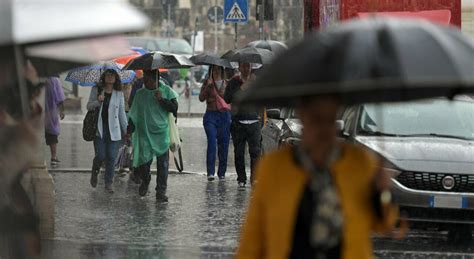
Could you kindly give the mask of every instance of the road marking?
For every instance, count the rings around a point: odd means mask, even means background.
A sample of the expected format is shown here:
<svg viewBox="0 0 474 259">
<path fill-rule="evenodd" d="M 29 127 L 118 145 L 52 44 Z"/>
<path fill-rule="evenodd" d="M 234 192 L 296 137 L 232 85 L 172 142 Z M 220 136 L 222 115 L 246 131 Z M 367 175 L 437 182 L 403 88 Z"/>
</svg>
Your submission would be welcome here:
<svg viewBox="0 0 474 259">
<path fill-rule="evenodd" d="M 202 121 L 201 117 L 197 119 L 183 119 L 180 121 L 178 121 L 178 128 L 182 129 L 183 128 L 203 128 Z M 61 121 L 61 124 L 66 125 L 82 125 L 84 121 L 80 120 L 75 121 L 77 120 L 71 121 L 73 120 L 68 120 L 66 121 Z"/>
</svg>

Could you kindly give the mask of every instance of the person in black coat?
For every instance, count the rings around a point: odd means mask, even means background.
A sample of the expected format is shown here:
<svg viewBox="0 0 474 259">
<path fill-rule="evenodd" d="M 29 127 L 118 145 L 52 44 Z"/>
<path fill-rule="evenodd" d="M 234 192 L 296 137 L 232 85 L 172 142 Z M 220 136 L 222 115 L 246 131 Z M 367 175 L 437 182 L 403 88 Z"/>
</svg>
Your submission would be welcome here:
<svg viewBox="0 0 474 259">
<path fill-rule="evenodd" d="M 235 161 L 235 165 L 238 176 L 237 182 L 238 180 L 239 187 L 244 188 L 247 183 L 247 178 L 245 166 L 245 147 L 247 142 L 249 147 L 249 151 L 251 162 L 251 176 L 250 178 L 252 185 L 255 178 L 253 174 L 256 162 L 261 153 L 261 128 L 263 116 L 257 111 L 238 111 L 232 110 L 232 116 L 231 133 L 234 146 Z M 253 79 L 250 63 L 240 63 L 239 66 L 240 75 L 235 76 L 229 81 L 224 95 L 224 99 L 227 103 L 232 104 L 236 95 L 241 91 L 245 91 L 249 84 Z"/>
</svg>

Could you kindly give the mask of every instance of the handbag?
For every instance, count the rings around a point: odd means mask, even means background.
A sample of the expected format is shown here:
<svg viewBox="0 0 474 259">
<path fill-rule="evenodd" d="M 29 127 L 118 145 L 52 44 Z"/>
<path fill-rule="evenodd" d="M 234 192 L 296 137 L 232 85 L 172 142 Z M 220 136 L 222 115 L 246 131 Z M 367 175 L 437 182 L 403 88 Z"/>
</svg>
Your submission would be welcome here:
<svg viewBox="0 0 474 259">
<path fill-rule="evenodd" d="M 97 131 L 97 126 L 99 115 L 100 107 L 90 111 L 88 111 L 83 121 L 83 130 L 82 128 L 83 139 L 86 141 L 92 141 L 95 139 Z"/>
<path fill-rule="evenodd" d="M 100 110 L 100 107 L 98 107 L 93 110 L 87 112 L 85 117 L 83 121 L 83 130 L 82 128 L 83 139 L 86 141 L 92 141 L 95 139 L 97 132 L 97 127 Z M 102 88 L 98 88 L 98 92 L 102 94 Z"/>
<path fill-rule="evenodd" d="M 179 131 L 176 123 L 176 119 L 172 113 L 169 113 L 169 121 L 170 141 L 170 149 L 172 152 L 176 152 L 179 148 L 181 146 L 181 142 L 179 134 Z"/>
<path fill-rule="evenodd" d="M 213 90 L 216 96 L 216 105 L 219 112 L 229 111 L 231 110 L 231 106 L 220 96 L 215 87 L 213 87 Z"/>
</svg>

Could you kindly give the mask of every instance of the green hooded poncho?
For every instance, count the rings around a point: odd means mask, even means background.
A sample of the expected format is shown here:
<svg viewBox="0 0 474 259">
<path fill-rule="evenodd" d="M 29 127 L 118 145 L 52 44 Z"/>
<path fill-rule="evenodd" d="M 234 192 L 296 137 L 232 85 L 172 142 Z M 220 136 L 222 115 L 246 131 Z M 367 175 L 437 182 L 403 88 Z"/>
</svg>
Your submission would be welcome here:
<svg viewBox="0 0 474 259">
<path fill-rule="evenodd" d="M 133 168 L 147 163 L 152 160 L 154 157 L 162 155 L 169 150 L 170 143 L 169 124 L 169 112 L 162 108 L 155 97 L 155 93 L 159 90 L 162 94 L 162 97 L 168 100 L 177 99 L 178 94 L 168 86 L 160 82 L 158 89 L 150 90 L 145 87 L 136 92 L 132 106 L 128 114 L 128 116 L 135 126 L 135 130 L 132 136 L 133 150 Z"/>
</svg>

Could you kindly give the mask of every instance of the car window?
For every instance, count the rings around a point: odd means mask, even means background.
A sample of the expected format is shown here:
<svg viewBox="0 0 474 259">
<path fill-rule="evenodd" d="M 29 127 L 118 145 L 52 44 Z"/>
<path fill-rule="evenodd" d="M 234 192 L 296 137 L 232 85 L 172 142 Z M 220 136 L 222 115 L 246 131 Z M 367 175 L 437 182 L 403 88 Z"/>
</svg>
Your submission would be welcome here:
<svg viewBox="0 0 474 259">
<path fill-rule="evenodd" d="M 130 45 L 134 47 L 142 47 L 140 48 L 148 49 L 147 46 L 147 40 L 143 39 L 135 38 L 129 38 L 127 39 Z"/>
<path fill-rule="evenodd" d="M 152 41 L 148 41 L 146 45 L 146 49 L 150 51 L 156 51 L 157 49 L 155 43 Z"/>
<path fill-rule="evenodd" d="M 182 39 L 168 39 L 164 38 L 162 39 L 157 39 L 160 51 L 167 52 L 175 54 L 186 54 L 191 55 L 192 53 L 192 48 L 190 44 L 186 41 Z"/>
<path fill-rule="evenodd" d="M 361 132 L 372 133 L 376 132 L 380 133 L 402 135 L 417 135 L 428 134 L 446 135 L 470 139 L 474 139 L 474 102 L 470 101 L 453 100 L 453 101 L 440 98 L 436 99 L 405 103 L 381 104 L 375 104 L 365 105 L 361 107 L 361 113 L 357 129 Z"/>
</svg>

